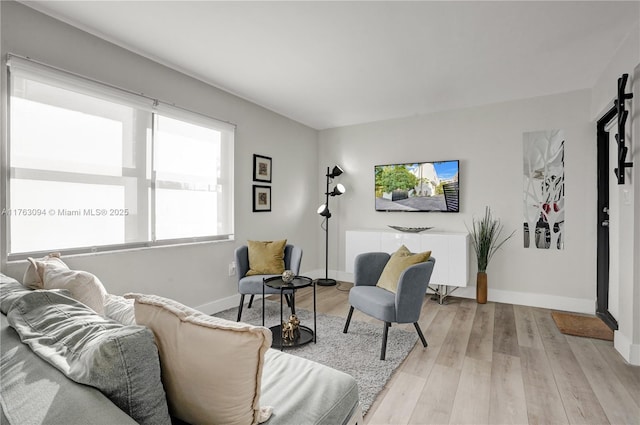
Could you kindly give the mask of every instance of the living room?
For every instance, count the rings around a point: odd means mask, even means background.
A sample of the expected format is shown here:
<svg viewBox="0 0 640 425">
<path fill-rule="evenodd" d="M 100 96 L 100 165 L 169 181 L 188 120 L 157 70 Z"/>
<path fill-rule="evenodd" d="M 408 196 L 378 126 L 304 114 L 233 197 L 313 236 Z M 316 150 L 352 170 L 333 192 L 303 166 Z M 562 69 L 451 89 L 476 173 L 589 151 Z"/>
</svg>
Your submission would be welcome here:
<svg viewBox="0 0 640 425">
<path fill-rule="evenodd" d="M 188 75 L 191 71 L 163 65 L 152 53 L 136 51 L 91 31 L 89 24 L 75 26 L 36 10 L 47 6 L 4 0 L 0 5 L 3 109 L 7 104 L 7 54 L 17 55 L 96 80 L 151 96 L 236 125 L 234 159 L 234 231 L 232 240 L 78 255 L 65 258 L 70 267 L 98 275 L 110 293 L 138 292 L 171 298 L 209 314 L 238 305 L 237 278 L 228 272 L 235 248 L 249 240 L 285 239 L 303 249 L 302 273 L 312 277 L 324 276 L 325 237 L 316 208 L 324 198 L 326 167 L 338 164 L 345 170 L 339 181 L 349 189 L 344 195 L 330 199 L 332 214 L 329 237 L 329 272 L 335 279 L 350 280 L 345 261 L 346 231 L 364 228 L 384 229 L 389 225 L 414 227 L 431 226 L 438 230 L 463 232 L 489 205 L 508 230 L 517 232 L 493 260 L 489 272 L 489 301 L 593 314 L 597 295 L 597 165 L 596 122 L 616 98 L 616 80 L 624 73 L 629 73 L 634 94 L 629 127 L 631 134 L 640 134 L 637 112 L 640 53 L 640 6 L 634 2 L 607 2 L 613 9 L 620 7 L 627 19 L 617 38 L 618 43 L 598 65 L 575 60 L 594 74 L 592 85 L 575 88 L 571 81 L 560 81 L 550 89 L 529 90 L 528 95 L 511 99 L 496 98 L 472 68 L 461 74 L 476 82 L 487 101 L 471 106 L 457 106 L 421 113 L 412 110 L 401 116 L 382 116 L 375 120 L 331 126 L 305 124 Z M 524 249 L 522 230 L 522 133 L 562 128 L 566 136 L 566 240 L 563 250 Z M 397 162 L 449 160 L 460 160 L 460 214 L 403 214 L 374 211 L 373 166 Z M 620 253 L 618 330 L 613 344 L 629 363 L 640 365 L 640 205 L 640 177 L 633 166 L 619 205 L 622 216 L 617 239 Z M 271 212 L 252 212 L 253 156 L 257 154 L 272 158 Z M 8 245 L 5 237 L 0 242 L 1 272 L 20 279 L 26 266 L 24 260 L 8 261 Z M 471 256 L 469 285 L 454 294 L 464 298 L 475 298 L 475 263 Z M 513 74 L 510 84 L 517 86 L 535 85 Z M 6 113 L 2 113 L 3 151 L 6 155 Z M 261 85 L 258 69 L 243 71 Z M 451 87 L 450 98 L 467 96 Z M 568 40 L 559 54 L 566 54 L 571 45 Z"/>
</svg>

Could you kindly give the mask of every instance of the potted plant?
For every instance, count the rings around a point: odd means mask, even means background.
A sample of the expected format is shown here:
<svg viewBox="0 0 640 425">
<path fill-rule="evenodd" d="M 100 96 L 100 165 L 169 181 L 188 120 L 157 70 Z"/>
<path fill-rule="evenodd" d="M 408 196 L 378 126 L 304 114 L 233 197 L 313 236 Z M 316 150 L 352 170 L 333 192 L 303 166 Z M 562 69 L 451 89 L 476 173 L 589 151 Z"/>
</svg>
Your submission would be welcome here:
<svg viewBox="0 0 640 425">
<path fill-rule="evenodd" d="M 486 270 L 492 257 L 498 249 L 514 235 L 515 230 L 509 235 L 500 240 L 503 227 L 499 219 L 492 218 L 490 207 L 486 206 L 484 217 L 480 219 L 473 219 L 473 225 L 471 230 L 468 229 L 471 235 L 471 242 L 476 254 L 478 267 L 476 291 L 477 302 L 484 305 L 487 301 L 487 277 Z"/>
</svg>

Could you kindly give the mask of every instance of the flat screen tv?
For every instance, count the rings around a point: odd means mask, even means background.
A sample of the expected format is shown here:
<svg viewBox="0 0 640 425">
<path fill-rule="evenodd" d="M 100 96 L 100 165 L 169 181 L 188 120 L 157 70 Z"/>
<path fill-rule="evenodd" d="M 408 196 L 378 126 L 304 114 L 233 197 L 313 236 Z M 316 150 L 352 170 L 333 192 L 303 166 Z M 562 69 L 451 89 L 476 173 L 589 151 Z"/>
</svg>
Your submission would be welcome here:
<svg viewBox="0 0 640 425">
<path fill-rule="evenodd" d="M 375 211 L 425 212 L 459 212 L 459 160 L 449 161 L 404 163 L 380 165 L 374 166 L 375 178 Z"/>
</svg>

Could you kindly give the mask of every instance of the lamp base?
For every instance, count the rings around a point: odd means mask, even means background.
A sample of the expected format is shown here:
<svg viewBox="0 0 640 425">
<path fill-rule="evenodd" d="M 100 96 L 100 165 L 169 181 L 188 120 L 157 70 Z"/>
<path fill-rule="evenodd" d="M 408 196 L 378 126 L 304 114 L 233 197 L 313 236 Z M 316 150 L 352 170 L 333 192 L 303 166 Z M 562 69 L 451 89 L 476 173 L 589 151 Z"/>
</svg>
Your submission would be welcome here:
<svg viewBox="0 0 640 425">
<path fill-rule="evenodd" d="M 316 280 L 316 285 L 321 286 L 335 286 L 337 283 L 337 281 L 333 279 L 332 279 L 321 278 Z"/>
</svg>

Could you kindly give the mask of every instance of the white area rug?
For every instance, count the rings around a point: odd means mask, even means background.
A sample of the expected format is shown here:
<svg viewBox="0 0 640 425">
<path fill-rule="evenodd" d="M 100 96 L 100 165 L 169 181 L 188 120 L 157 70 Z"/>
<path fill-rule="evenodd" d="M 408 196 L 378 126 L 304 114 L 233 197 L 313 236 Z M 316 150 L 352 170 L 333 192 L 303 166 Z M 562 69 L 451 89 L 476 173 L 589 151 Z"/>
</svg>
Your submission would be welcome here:
<svg viewBox="0 0 640 425">
<path fill-rule="evenodd" d="M 347 334 L 343 333 L 347 310 L 345 316 L 339 317 L 317 313 L 317 344 L 312 342 L 304 346 L 286 349 L 286 352 L 329 366 L 351 375 L 357 380 L 363 415 L 367 411 L 394 371 L 406 357 L 417 341 L 417 333 L 400 329 L 393 325 L 389 330 L 386 357 L 385 361 L 380 360 L 383 329 L 383 323 L 372 324 L 352 320 Z M 251 309 L 243 308 L 242 321 L 256 325 L 262 325 L 262 300 L 255 300 Z M 265 300 L 265 326 L 270 327 L 279 324 L 280 310 L 279 302 Z M 297 314 L 302 324 L 313 329 L 313 313 L 307 310 L 297 309 Z M 237 319 L 237 307 L 213 315 L 233 321 Z M 286 319 L 291 312 L 285 305 L 284 314 Z"/>
</svg>

